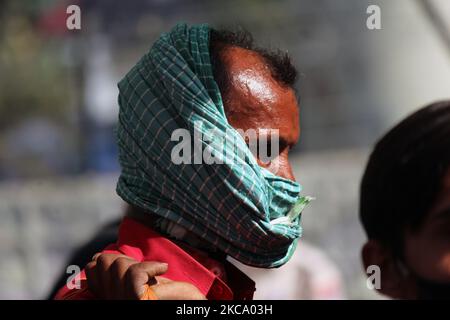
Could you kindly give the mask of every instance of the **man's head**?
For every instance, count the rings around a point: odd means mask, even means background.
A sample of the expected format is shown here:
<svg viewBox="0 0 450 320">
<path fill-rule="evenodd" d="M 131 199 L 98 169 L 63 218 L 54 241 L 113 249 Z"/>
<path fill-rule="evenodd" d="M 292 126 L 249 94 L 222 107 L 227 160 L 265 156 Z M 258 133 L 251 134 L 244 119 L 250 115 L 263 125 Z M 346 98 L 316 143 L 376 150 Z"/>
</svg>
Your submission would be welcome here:
<svg viewBox="0 0 450 320">
<path fill-rule="evenodd" d="M 251 36 L 248 32 L 242 31 L 237 32 L 210 30 L 210 48 L 214 74 L 215 79 L 220 89 L 228 122 L 236 129 L 248 130 L 255 129 L 260 135 L 265 133 L 262 129 L 279 129 L 279 154 L 273 157 L 268 164 L 258 159 L 259 164 L 275 174 L 291 180 L 295 180 L 288 158 L 289 150 L 297 143 L 300 133 L 298 104 L 294 88 L 297 72 L 288 55 L 278 52 L 271 52 L 255 47 Z M 272 141 L 268 139 L 264 141 Z"/>
<path fill-rule="evenodd" d="M 394 298 L 406 299 L 428 297 L 438 294 L 436 289 L 450 283 L 450 101 L 433 104 L 420 110 L 407 118 L 385 135 L 377 144 L 371 155 L 362 180 L 360 199 L 360 217 L 369 240 L 362 249 L 362 256 L 365 267 L 376 264 L 381 270 L 381 292 Z M 450 291 L 450 284 L 445 288 Z"/>
<path fill-rule="evenodd" d="M 228 255 L 247 265 L 264 268 L 274 268 L 282 265 L 289 260 L 301 234 L 300 213 L 311 199 L 300 195 L 301 186 L 295 182 L 288 160 L 289 147 L 297 141 L 299 133 L 298 106 L 292 86 L 297 73 L 286 56 L 254 48 L 248 38 L 244 40 L 238 33 L 215 31 L 205 24 L 190 26 L 178 23 L 171 31 L 163 34 L 119 83 L 119 121 L 118 128 L 119 158 L 122 170 L 116 192 L 127 202 L 157 217 L 157 229 L 162 233 L 172 235 L 172 225 L 187 232 L 183 236 L 193 235 L 199 237 L 206 247 Z M 262 167 L 266 160 L 264 140 L 269 140 L 272 162 Z M 281 152 L 274 153 L 273 144 L 281 141 Z M 256 143 L 261 150 L 255 150 L 255 134 L 264 143 Z M 249 134 L 247 149 L 241 138 L 246 139 Z M 270 139 L 262 138 L 268 130 Z"/>
</svg>

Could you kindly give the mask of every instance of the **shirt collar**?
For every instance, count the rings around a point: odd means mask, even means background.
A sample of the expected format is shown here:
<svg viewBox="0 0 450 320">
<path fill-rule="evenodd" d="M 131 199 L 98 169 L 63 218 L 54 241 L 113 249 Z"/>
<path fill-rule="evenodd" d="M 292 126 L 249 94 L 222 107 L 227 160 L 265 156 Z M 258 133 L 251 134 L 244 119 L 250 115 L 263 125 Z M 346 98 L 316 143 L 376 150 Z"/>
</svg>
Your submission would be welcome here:
<svg viewBox="0 0 450 320">
<path fill-rule="evenodd" d="M 191 283 L 197 287 L 201 293 L 205 295 L 208 299 L 232 299 L 243 300 L 252 299 L 255 288 L 255 283 L 242 272 L 230 263 L 226 261 L 224 265 L 227 277 L 227 283 L 221 280 L 218 276 L 208 269 L 187 252 L 170 240 L 159 234 L 150 228 L 126 216 L 123 220 L 119 230 L 119 235 L 117 243 L 117 249 L 123 253 L 139 261 L 159 261 L 168 263 L 168 271 L 163 276 L 175 281 L 182 281 Z"/>
</svg>

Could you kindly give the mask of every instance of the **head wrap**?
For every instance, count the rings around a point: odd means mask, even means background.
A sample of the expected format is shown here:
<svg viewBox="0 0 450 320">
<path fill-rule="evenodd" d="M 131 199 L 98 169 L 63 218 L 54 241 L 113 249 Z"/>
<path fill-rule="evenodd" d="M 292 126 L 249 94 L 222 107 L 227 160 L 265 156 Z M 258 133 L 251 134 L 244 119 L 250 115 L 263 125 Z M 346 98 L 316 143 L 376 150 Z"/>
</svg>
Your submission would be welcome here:
<svg viewBox="0 0 450 320">
<path fill-rule="evenodd" d="M 227 121 L 219 89 L 213 77 L 209 51 L 209 27 L 205 25 L 188 26 L 184 24 L 178 24 L 168 33 L 162 34 L 152 47 L 119 83 L 119 121 L 117 131 L 119 150 L 119 159 L 122 170 L 117 186 L 117 193 L 127 202 L 185 228 L 225 253 L 245 264 L 258 267 L 277 267 L 288 261 L 301 234 L 300 213 L 311 198 L 298 196 L 302 187 L 295 182 L 276 176 L 259 166 L 242 137 Z M 186 129 L 193 137 L 200 132 L 203 136 L 201 146 L 224 163 L 198 164 L 193 160 L 188 163 L 175 164 L 171 156 L 177 141 L 173 141 L 173 133 L 180 128 Z M 233 161 L 225 161 L 231 157 Z"/>
</svg>

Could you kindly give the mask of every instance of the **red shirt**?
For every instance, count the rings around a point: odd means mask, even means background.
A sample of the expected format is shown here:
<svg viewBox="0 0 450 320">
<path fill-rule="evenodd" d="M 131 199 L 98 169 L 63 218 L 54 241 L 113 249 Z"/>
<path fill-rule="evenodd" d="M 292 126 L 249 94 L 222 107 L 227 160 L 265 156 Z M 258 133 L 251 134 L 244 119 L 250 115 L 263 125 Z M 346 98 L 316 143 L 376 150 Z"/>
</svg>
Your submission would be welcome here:
<svg viewBox="0 0 450 320">
<path fill-rule="evenodd" d="M 223 264 L 198 253 L 192 249 L 189 253 L 173 242 L 157 233 L 148 227 L 130 218 L 124 218 L 120 227 L 118 241 L 101 252 L 108 253 L 124 254 L 138 261 L 158 261 L 168 263 L 168 271 L 162 276 L 175 281 L 188 282 L 196 286 L 203 295 L 212 300 L 252 300 L 255 289 L 255 283 L 237 268 L 227 261 Z M 66 286 L 60 289 L 54 299 L 96 299 L 88 290 L 84 269 L 80 274 L 81 284 L 81 289 L 70 289 Z"/>
</svg>

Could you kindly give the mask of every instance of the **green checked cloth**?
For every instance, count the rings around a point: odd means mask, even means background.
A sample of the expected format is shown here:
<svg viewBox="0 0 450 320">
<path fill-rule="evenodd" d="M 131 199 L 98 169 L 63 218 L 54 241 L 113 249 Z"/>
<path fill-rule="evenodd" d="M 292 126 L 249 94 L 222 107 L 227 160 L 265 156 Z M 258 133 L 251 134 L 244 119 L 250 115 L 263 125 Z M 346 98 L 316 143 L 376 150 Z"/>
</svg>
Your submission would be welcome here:
<svg viewBox="0 0 450 320">
<path fill-rule="evenodd" d="M 274 175 L 259 166 L 241 136 L 227 122 L 220 93 L 213 76 L 209 52 L 209 27 L 205 25 L 188 26 L 184 24 L 178 24 L 168 33 L 162 34 L 152 47 L 118 84 L 120 105 L 118 131 L 119 158 L 122 170 L 117 186 L 117 192 L 125 201 L 186 229 L 219 250 L 248 265 L 268 268 L 277 267 L 287 262 L 295 249 L 297 241 L 301 234 L 300 213 L 311 198 L 299 196 L 301 189 L 299 184 Z M 199 133 L 203 135 L 202 147 L 208 149 L 215 158 L 222 159 L 224 163 L 196 164 L 194 160 L 176 165 L 172 159 L 172 152 L 180 141 L 173 141 L 172 134 L 179 128 L 188 130 L 192 137 Z"/>
</svg>

